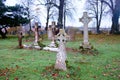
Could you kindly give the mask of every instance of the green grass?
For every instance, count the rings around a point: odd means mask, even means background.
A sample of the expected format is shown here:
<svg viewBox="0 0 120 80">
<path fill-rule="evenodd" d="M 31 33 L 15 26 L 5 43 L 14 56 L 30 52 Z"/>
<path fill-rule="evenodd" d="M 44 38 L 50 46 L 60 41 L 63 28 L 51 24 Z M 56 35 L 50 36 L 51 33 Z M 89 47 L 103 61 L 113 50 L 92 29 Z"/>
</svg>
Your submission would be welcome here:
<svg viewBox="0 0 120 80">
<path fill-rule="evenodd" d="M 52 65 L 56 64 L 55 63 L 56 57 L 56 53 L 47 51 L 31 49 L 32 50 L 24 49 L 18 49 L 16 48 L 18 44 L 17 39 L 18 38 L 10 38 L 3 40 L 4 39 L 0 39 L 0 80 L 6 80 L 6 78 L 9 78 L 9 80 L 13 80 L 16 78 L 18 78 L 20 80 L 120 80 L 120 36 L 118 35 L 108 35 L 110 36 L 104 35 L 90 35 L 90 41 L 93 46 L 99 51 L 99 54 L 95 56 L 91 55 L 84 55 L 77 52 L 72 52 L 68 51 L 67 53 L 68 67 L 69 67 L 67 71 L 60 71 L 54 70 Z M 72 42 L 70 41 L 67 42 L 66 46 L 72 48 L 78 48 L 80 44 L 82 41 L 82 37 L 78 38 L 80 36 L 77 36 L 77 40 Z M 47 45 L 51 41 L 43 41 L 43 43 Z M 24 42 L 22 43 L 27 44 L 31 42 L 25 42 L 25 40 L 22 41 Z M 55 77 L 54 74 L 57 74 Z"/>
</svg>

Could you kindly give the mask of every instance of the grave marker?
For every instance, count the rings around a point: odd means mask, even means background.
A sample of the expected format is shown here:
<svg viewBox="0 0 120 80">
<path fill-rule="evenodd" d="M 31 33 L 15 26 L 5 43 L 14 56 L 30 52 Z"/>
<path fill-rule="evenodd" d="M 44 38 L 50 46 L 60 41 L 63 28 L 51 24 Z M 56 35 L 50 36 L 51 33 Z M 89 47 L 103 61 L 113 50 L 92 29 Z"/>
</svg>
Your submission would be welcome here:
<svg viewBox="0 0 120 80">
<path fill-rule="evenodd" d="M 47 32 L 48 36 L 48 39 L 51 40 L 52 40 L 52 36 L 53 36 L 51 25 L 49 25 Z"/>
<path fill-rule="evenodd" d="M 56 58 L 55 70 L 56 69 L 67 70 L 65 60 L 66 62 L 66 51 L 65 44 L 68 36 L 67 35 L 63 29 L 60 29 L 60 31 L 57 35 L 56 38 L 57 36 L 56 40 L 57 40 L 59 44 L 58 51 Z"/>
<path fill-rule="evenodd" d="M 23 48 L 22 41 L 23 36 L 22 27 L 20 26 L 18 30 L 18 46 L 19 48 Z"/>
<path fill-rule="evenodd" d="M 52 42 L 47 46 L 51 47 L 56 48 L 55 41 L 55 27 L 56 25 L 54 21 L 53 20 L 51 27 L 50 31 L 51 29 L 52 31 L 51 36 L 52 38 Z M 48 35 L 49 35 L 49 34 L 48 33 Z"/>
<path fill-rule="evenodd" d="M 34 29 L 35 37 L 35 43 L 37 43 L 39 39 L 38 28 L 38 23 L 36 21 L 35 26 L 35 31 Z"/>
<path fill-rule="evenodd" d="M 90 48 L 91 47 L 89 43 L 88 32 L 88 26 L 89 22 L 93 19 L 92 18 L 88 16 L 87 12 L 84 12 L 82 18 L 81 18 L 78 20 L 84 24 L 84 30 L 83 41 L 83 45 L 82 43 L 83 48 Z"/>
</svg>

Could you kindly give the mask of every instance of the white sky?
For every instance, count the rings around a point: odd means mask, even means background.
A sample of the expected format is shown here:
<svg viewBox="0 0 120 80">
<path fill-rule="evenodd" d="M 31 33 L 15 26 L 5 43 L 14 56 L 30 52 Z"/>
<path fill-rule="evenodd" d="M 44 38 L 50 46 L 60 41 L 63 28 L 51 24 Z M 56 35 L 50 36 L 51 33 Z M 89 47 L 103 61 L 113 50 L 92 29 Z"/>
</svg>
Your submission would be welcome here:
<svg viewBox="0 0 120 80">
<path fill-rule="evenodd" d="M 67 19 L 67 23 L 66 24 L 67 26 L 71 26 L 78 27 L 83 25 L 80 21 L 79 23 L 79 18 L 83 17 L 82 16 L 82 14 L 85 10 L 85 1 L 87 0 L 73 0 L 71 1 L 75 4 L 73 5 L 76 9 L 76 11 L 74 15 L 74 19 L 73 20 Z M 107 27 L 111 25 L 111 19 L 108 17 L 105 18 L 108 20 L 103 20 L 102 23 L 102 27 Z M 16 4 L 16 3 L 20 3 L 18 1 L 20 0 L 6 0 L 6 4 L 12 6 Z M 45 15 L 43 12 L 43 17 L 41 21 L 43 27 L 44 26 L 45 26 L 46 21 L 45 20 Z M 89 25 L 93 27 L 95 27 L 95 23 L 94 25 L 95 22 L 91 22 Z M 41 9 L 41 8 L 40 7 L 40 9 Z M 44 12 L 44 9 L 43 10 Z M 40 18 L 41 18 L 41 17 L 40 16 Z M 51 22 L 50 21 L 50 23 L 51 23 Z"/>
<path fill-rule="evenodd" d="M 19 0 L 6 0 L 6 3 L 5 4 L 10 6 L 14 6 L 17 2 Z"/>
</svg>

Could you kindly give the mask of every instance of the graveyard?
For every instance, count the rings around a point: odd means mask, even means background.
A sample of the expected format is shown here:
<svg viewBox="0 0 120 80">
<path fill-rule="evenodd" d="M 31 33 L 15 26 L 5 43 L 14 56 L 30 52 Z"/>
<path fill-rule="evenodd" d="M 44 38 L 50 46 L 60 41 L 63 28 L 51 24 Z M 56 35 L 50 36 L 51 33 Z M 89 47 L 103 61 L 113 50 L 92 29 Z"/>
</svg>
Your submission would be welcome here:
<svg viewBox="0 0 120 80">
<path fill-rule="evenodd" d="M 66 52 L 67 52 L 67 62 L 66 67 L 67 65 L 67 69 L 66 71 L 60 70 L 55 70 L 54 67 L 56 59 L 56 52 L 42 50 L 30 49 L 21 49 L 17 48 L 18 44 L 18 38 L 14 36 L 11 37 L 11 36 L 4 40 L 5 39 L 0 39 L 0 80 L 6 80 L 4 79 L 15 80 L 95 80 L 119 80 L 120 78 L 120 57 L 119 59 L 120 53 L 120 40 L 119 42 L 120 36 L 118 35 L 105 35 L 103 34 L 97 35 L 93 34 L 95 35 L 89 35 L 90 40 L 89 40 L 92 44 L 97 49 L 99 53 L 95 55 L 87 54 L 83 54 L 77 51 L 72 51 L 68 49 Z M 78 34 L 80 35 L 76 35 L 76 39 L 73 41 L 69 41 L 65 44 L 67 48 L 78 49 L 83 40 L 82 34 Z M 45 37 L 44 38 L 43 42 L 45 45 L 49 45 L 50 42 L 52 42 Z M 25 38 L 23 38 L 23 44 L 29 44 L 33 42 L 31 41 L 27 41 L 27 43 Z"/>
<path fill-rule="evenodd" d="M 1 9 L 0 16 L 0 80 L 120 80 L 120 4 L 119 6 L 120 0 L 112 0 L 108 1 L 104 0 L 69 0 L 53 0 L 22 0 L 18 1 L 15 5 L 11 6 L 9 0 L 0 0 L 0 11 Z"/>
<path fill-rule="evenodd" d="M 103 32 L 100 34 L 94 34 L 90 32 L 89 33 L 88 26 L 89 22 L 93 19 L 92 18 L 88 16 L 87 12 L 83 12 L 83 16 L 78 20 L 83 24 L 83 32 L 77 29 L 73 28 L 68 28 L 68 30 L 61 28 L 56 27 L 54 20 L 51 24 L 48 29 L 44 34 L 40 34 L 40 32 L 44 32 L 45 30 L 39 27 L 37 22 L 35 22 L 31 35 L 27 34 L 21 25 L 16 30 L 14 35 L 8 34 L 7 33 L 6 38 L 0 38 L 0 80 L 95 80 L 93 79 L 102 80 L 119 80 L 120 78 L 120 44 L 120 40 L 119 42 L 120 37 L 119 35 L 113 34 L 108 34 L 107 32 Z M 8 31 L 12 31 L 9 27 Z"/>
</svg>

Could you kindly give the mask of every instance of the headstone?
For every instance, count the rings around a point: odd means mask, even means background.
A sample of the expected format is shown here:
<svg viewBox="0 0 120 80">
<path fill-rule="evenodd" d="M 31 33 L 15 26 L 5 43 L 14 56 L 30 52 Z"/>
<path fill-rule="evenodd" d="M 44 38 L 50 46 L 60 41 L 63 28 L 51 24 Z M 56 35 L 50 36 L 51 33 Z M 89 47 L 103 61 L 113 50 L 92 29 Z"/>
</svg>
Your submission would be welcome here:
<svg viewBox="0 0 120 80">
<path fill-rule="evenodd" d="M 68 32 L 66 33 L 70 36 L 69 39 L 70 41 L 74 41 L 75 40 L 75 36 L 76 32 L 74 28 L 73 27 L 69 27 L 71 28 L 68 28 Z"/>
<path fill-rule="evenodd" d="M 67 70 L 65 60 L 66 62 L 66 51 L 65 44 L 67 39 L 67 35 L 63 29 L 60 29 L 60 31 L 57 35 L 56 38 L 57 36 L 56 40 L 57 40 L 59 44 L 58 51 L 56 58 L 55 69 L 66 70 Z"/>
<path fill-rule="evenodd" d="M 52 28 L 50 24 L 47 31 L 48 35 L 48 39 L 51 40 L 52 40 L 53 33 L 52 32 Z"/>
<path fill-rule="evenodd" d="M 35 39 L 33 43 L 29 45 L 23 45 L 25 49 L 26 48 L 39 49 L 41 49 L 41 45 L 40 47 L 38 43 L 39 39 L 39 35 L 38 28 L 38 23 L 36 21 L 34 29 L 31 31 L 33 31 L 35 35 L 34 34 Z"/>
<path fill-rule="evenodd" d="M 22 27 L 20 26 L 18 30 L 18 46 L 19 48 L 23 48 L 22 41 L 23 36 Z"/>
<path fill-rule="evenodd" d="M 54 21 L 53 21 L 51 26 L 52 32 L 52 40 L 50 44 L 47 46 L 52 47 L 56 48 L 54 47 L 56 47 L 55 42 L 55 34 L 56 36 L 55 31 L 55 27 L 56 25 Z"/>
<path fill-rule="evenodd" d="M 39 39 L 38 28 L 38 23 L 35 23 L 35 32 L 34 30 L 35 36 L 35 43 L 37 43 Z"/>
<path fill-rule="evenodd" d="M 58 34 L 59 30 L 56 26 L 56 24 L 54 20 L 48 29 L 48 37 L 51 36 L 52 36 L 51 39 L 52 40 L 50 44 L 47 46 L 43 48 L 43 50 L 54 51 L 54 52 L 58 52 L 58 47 L 56 43 L 55 36 Z M 50 33 L 50 34 L 49 35 L 49 33 Z"/>
<path fill-rule="evenodd" d="M 92 18 L 88 16 L 87 12 L 84 12 L 82 18 L 79 19 L 81 23 L 82 22 L 84 25 L 84 30 L 83 41 L 83 45 L 82 43 L 83 48 L 90 48 L 91 47 L 88 40 L 89 40 L 88 35 L 88 24 L 91 20 Z"/>
<path fill-rule="evenodd" d="M 55 31 L 56 25 L 55 21 L 52 21 L 52 26 L 51 24 L 53 36 L 55 39 L 55 34 L 56 36 Z"/>
<path fill-rule="evenodd" d="M 23 48 L 22 43 L 22 32 L 19 32 L 18 34 L 18 38 L 19 48 Z"/>
</svg>

